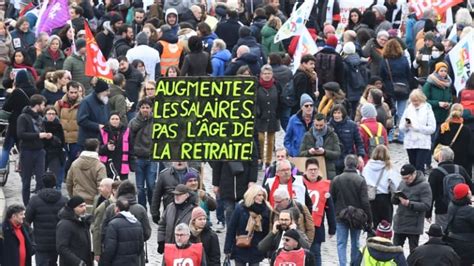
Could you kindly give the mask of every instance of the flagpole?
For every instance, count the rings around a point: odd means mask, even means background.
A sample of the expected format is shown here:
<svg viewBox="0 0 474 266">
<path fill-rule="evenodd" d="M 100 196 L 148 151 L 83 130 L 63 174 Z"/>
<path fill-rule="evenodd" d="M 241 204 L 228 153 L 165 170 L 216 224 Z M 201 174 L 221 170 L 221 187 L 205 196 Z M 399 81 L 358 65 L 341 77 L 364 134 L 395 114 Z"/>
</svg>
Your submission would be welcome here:
<svg viewBox="0 0 474 266">
<path fill-rule="evenodd" d="M 42 17 L 44 13 L 46 10 L 47 6 L 49 2 L 49 0 L 44 0 L 42 3 L 42 5 L 40 11 L 38 15 L 38 19 L 36 23 L 36 37 L 38 37 L 40 33 L 40 29 L 39 26 L 41 26 Z"/>
</svg>

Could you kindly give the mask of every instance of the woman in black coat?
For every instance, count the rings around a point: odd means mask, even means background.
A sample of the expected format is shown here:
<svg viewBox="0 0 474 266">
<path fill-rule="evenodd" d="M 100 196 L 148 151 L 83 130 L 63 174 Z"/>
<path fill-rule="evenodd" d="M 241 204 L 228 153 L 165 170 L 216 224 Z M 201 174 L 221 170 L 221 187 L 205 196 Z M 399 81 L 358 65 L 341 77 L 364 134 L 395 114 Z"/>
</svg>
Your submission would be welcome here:
<svg viewBox="0 0 474 266">
<path fill-rule="evenodd" d="M 201 38 L 197 36 L 191 36 L 188 41 L 188 45 L 190 52 L 184 57 L 184 61 L 180 71 L 182 76 L 207 76 L 212 73 L 212 69 L 211 58 L 209 54 L 203 50 L 203 46 Z"/>
<path fill-rule="evenodd" d="M 65 153 L 64 154 L 65 141 L 63 128 L 57 116 L 56 110 L 52 106 L 45 108 L 45 117 L 43 123 L 46 133 L 52 133 L 53 137 L 51 139 L 45 140 L 46 160 L 46 169 L 52 172 L 56 175 L 56 189 L 61 190 L 62 185 L 64 176 Z"/>
<path fill-rule="evenodd" d="M 205 255 L 207 262 L 207 266 L 217 266 L 221 265 L 220 260 L 220 251 L 219 240 L 217 234 L 211 229 L 207 223 L 207 216 L 205 210 L 200 207 L 195 207 L 192 212 L 191 219 L 189 226 L 191 232 L 190 241 L 192 243 L 202 243 L 204 249 Z"/>
</svg>

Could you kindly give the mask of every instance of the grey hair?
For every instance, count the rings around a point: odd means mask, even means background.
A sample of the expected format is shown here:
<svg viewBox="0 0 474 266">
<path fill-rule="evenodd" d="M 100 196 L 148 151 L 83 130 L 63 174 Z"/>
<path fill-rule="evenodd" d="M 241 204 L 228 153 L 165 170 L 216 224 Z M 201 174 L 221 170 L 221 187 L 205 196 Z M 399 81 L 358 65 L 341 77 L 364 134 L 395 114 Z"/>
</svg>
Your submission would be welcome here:
<svg viewBox="0 0 474 266">
<path fill-rule="evenodd" d="M 285 188 L 281 187 L 279 188 L 274 192 L 273 196 L 274 198 L 285 199 L 289 199 L 290 197 L 288 190 Z"/>
<path fill-rule="evenodd" d="M 344 160 L 344 164 L 346 169 L 356 169 L 358 165 L 358 160 L 357 156 L 350 154 L 346 156 Z"/>
<path fill-rule="evenodd" d="M 377 38 L 382 37 L 380 36 L 384 36 L 388 38 L 389 37 L 389 33 L 387 31 L 383 30 L 379 31 L 377 34 Z"/>
<path fill-rule="evenodd" d="M 276 163 L 276 171 L 279 171 L 282 167 L 282 165 L 286 163 L 287 165 L 291 167 L 291 162 L 289 160 L 285 159 L 286 160 L 278 161 Z"/>
<path fill-rule="evenodd" d="M 261 67 L 261 72 L 268 71 L 272 72 L 273 74 L 273 70 L 272 67 L 268 64 L 264 65 Z"/>
<path fill-rule="evenodd" d="M 218 48 L 220 50 L 225 50 L 226 48 L 226 43 L 221 39 L 215 39 L 213 43 L 213 47 Z"/>
<path fill-rule="evenodd" d="M 51 35 L 48 40 L 47 45 L 48 49 L 49 48 L 53 40 L 58 40 L 59 44 L 59 49 L 61 49 L 62 45 L 62 43 L 61 38 L 57 35 Z"/>
<path fill-rule="evenodd" d="M 453 161 L 455 156 L 453 151 L 450 147 L 446 146 L 440 149 L 440 162 L 449 161 Z"/>
<path fill-rule="evenodd" d="M 175 232 L 184 232 L 188 235 L 190 235 L 190 230 L 189 226 L 185 223 L 182 223 L 178 224 L 175 228 Z"/>
</svg>

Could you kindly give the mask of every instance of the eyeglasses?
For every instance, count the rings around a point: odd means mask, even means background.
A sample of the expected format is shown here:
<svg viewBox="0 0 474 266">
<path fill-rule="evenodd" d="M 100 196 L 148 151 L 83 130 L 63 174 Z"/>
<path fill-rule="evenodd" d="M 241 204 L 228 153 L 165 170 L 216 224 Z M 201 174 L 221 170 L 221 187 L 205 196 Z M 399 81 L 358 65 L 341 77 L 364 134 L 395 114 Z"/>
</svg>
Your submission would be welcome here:
<svg viewBox="0 0 474 266">
<path fill-rule="evenodd" d="M 311 104 L 305 104 L 304 106 L 305 108 L 312 107 L 314 106 Z"/>
<path fill-rule="evenodd" d="M 56 115 L 56 113 L 46 113 L 46 115 Z"/>
</svg>

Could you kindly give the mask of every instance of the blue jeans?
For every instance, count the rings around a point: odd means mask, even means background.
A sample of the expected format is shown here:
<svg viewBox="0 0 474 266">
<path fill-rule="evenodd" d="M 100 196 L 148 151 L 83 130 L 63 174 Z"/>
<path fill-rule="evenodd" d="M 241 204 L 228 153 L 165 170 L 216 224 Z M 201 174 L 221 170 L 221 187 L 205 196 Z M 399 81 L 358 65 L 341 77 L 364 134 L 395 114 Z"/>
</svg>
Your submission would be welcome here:
<svg viewBox="0 0 474 266">
<path fill-rule="evenodd" d="M 224 202 L 220 196 L 220 195 L 218 192 L 216 195 L 216 200 L 217 206 L 216 211 L 216 215 L 218 222 L 221 222 L 224 226 L 225 224 L 225 215 Z"/>
<path fill-rule="evenodd" d="M 57 264 L 57 260 L 58 254 L 55 252 L 36 252 L 35 255 L 36 265 L 39 266 L 56 266 Z"/>
<path fill-rule="evenodd" d="M 158 164 L 152 160 L 146 159 L 136 159 L 136 167 L 135 171 L 136 179 L 136 184 L 138 192 L 138 200 L 139 204 L 143 206 L 146 210 L 147 202 L 148 197 L 148 202 L 151 207 L 151 205 L 153 194 L 153 190 L 155 186 L 155 183 L 158 170 Z M 146 184 L 146 193 L 145 190 L 145 182 Z"/>
<path fill-rule="evenodd" d="M 15 141 L 13 137 L 9 136 L 6 136 L 4 142 L 3 147 L 1 152 L 0 165 L 0 169 L 2 168 L 6 168 L 7 163 L 9 159 L 9 155 L 10 151 L 14 145 Z"/>
<path fill-rule="evenodd" d="M 45 157 L 46 153 L 44 149 L 38 150 L 29 150 L 23 149 L 20 153 L 20 164 L 22 171 L 21 170 L 22 190 L 22 196 L 24 205 L 27 206 L 30 196 L 31 177 L 35 174 L 36 186 L 35 191 L 38 191 L 44 187 L 42 180 L 45 168 Z"/>
<path fill-rule="evenodd" d="M 287 127 L 291 114 L 291 108 L 283 105 L 282 104 L 280 116 L 280 120 L 281 126 L 284 131 L 286 131 Z"/>
<path fill-rule="evenodd" d="M 400 120 L 406 108 L 407 102 L 407 100 L 395 100 L 396 110 L 396 125 L 399 126 L 400 122 Z M 402 142 L 403 142 L 404 138 L 404 131 L 403 133 L 400 129 L 399 131 L 398 140 Z"/>
<path fill-rule="evenodd" d="M 336 225 L 337 250 L 338 253 L 339 263 L 340 266 L 347 266 L 347 243 L 350 231 L 351 245 L 351 262 L 355 261 L 358 253 L 359 245 L 359 238 L 362 230 L 351 229 L 344 223 L 337 222 Z"/>
<path fill-rule="evenodd" d="M 321 253 L 321 242 L 317 242 L 315 236 L 315 239 L 312 244 L 310 248 L 310 252 L 314 255 L 316 264 L 314 265 L 319 266 L 323 265 L 322 264 Z"/>
<path fill-rule="evenodd" d="M 54 158 L 47 162 L 46 168 L 49 172 L 50 171 L 55 174 L 56 178 L 56 189 L 59 191 L 61 191 L 63 181 L 64 177 L 64 166 L 61 162 L 59 158 Z"/>
</svg>

